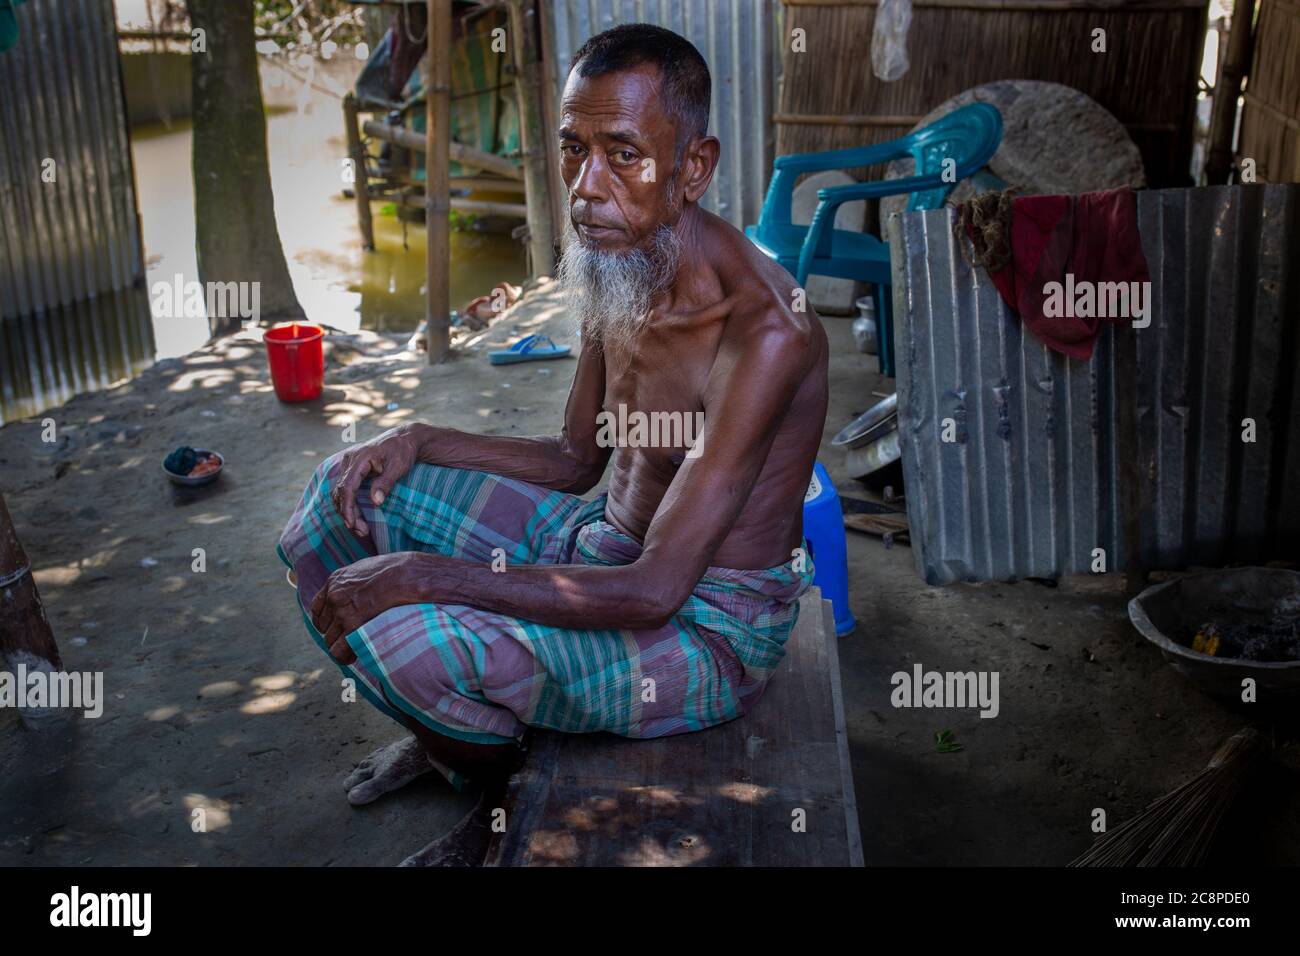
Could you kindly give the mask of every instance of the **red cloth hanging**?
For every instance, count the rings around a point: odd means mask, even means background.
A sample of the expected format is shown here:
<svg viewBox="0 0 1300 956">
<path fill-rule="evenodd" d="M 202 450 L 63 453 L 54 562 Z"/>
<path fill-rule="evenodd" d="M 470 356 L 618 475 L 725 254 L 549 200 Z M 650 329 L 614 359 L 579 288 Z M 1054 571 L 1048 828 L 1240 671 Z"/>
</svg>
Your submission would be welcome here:
<svg viewBox="0 0 1300 956">
<path fill-rule="evenodd" d="M 1003 298 L 1019 315 L 1024 325 L 1051 349 L 1075 358 L 1089 361 L 1102 321 L 1127 321 L 1133 318 L 1136 302 L 1143 302 L 1147 318 L 1151 310 L 1149 273 L 1138 232 L 1135 193 L 1128 188 L 1070 196 L 1032 196 L 1013 199 L 1011 229 L 1011 262 L 991 277 Z M 1124 283 L 1128 315 L 1108 314 L 1106 297 L 1096 294 L 1101 283 Z M 1087 295 L 1091 285 L 1094 307 L 1075 310 L 1080 295 Z M 1066 314 L 1048 315 L 1044 311 L 1058 311 L 1063 304 Z M 1135 290 L 1130 283 L 1147 284 Z M 1143 296 L 1135 301 L 1130 292 Z M 1058 282 L 1059 291 L 1048 286 Z M 1091 315 L 1068 314 L 1092 311 Z"/>
</svg>

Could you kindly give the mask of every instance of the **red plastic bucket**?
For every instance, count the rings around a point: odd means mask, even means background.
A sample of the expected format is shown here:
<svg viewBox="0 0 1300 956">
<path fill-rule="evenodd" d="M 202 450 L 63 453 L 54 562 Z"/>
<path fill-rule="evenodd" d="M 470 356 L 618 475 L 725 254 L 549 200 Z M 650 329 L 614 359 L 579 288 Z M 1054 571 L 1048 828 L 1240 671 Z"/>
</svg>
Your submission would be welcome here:
<svg viewBox="0 0 1300 956">
<path fill-rule="evenodd" d="M 311 324 L 296 323 L 272 328 L 264 334 L 273 385 L 278 398 L 285 402 L 299 402 L 315 399 L 321 394 L 323 383 L 323 328 Z"/>
</svg>

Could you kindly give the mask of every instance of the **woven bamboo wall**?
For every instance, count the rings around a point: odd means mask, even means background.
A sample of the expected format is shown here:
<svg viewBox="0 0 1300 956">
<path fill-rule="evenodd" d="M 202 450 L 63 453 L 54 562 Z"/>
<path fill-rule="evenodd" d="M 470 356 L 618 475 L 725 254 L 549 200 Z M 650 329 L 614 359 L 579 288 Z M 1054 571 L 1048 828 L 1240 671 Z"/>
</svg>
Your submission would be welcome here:
<svg viewBox="0 0 1300 956">
<path fill-rule="evenodd" d="M 879 142 L 904 134 L 920 117 L 953 95 L 980 84 L 1000 79 L 1031 79 L 1062 83 L 1088 94 L 1123 122 L 1142 153 L 1150 186 L 1188 185 L 1198 68 L 1202 52 L 1208 0 L 914 0 L 908 46 L 910 69 L 900 80 L 885 84 L 872 74 L 870 48 L 877 0 L 783 0 L 787 38 L 795 27 L 806 29 L 807 53 L 791 53 L 789 41 L 783 44 L 783 84 L 777 120 L 778 154 L 830 149 Z M 1106 29 L 1107 53 L 1091 53 L 1092 30 Z"/>
<path fill-rule="evenodd" d="M 1244 106 L 1241 117 L 1238 159 L 1253 158 L 1256 163 L 1256 180 L 1264 182 L 1300 182 L 1300 3 L 1295 0 L 1263 0 L 1256 25 L 1253 61 L 1248 75 Z"/>
</svg>

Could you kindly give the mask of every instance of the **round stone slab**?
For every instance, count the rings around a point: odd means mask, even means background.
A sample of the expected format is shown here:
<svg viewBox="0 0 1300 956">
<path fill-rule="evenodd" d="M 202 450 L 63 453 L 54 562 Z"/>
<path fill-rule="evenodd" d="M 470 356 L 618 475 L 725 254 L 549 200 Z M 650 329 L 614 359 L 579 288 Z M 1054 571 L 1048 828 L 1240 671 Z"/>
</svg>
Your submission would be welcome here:
<svg viewBox="0 0 1300 956">
<path fill-rule="evenodd" d="M 974 102 L 987 102 L 1000 110 L 1003 121 L 1003 141 L 986 168 L 1009 185 L 1017 188 L 1016 195 L 1076 194 L 1128 186 L 1141 189 L 1146 183 L 1140 153 L 1122 124 L 1102 106 L 1082 92 L 1060 84 L 1029 80 L 1004 80 L 981 85 L 954 96 L 926 115 L 914 129 L 924 128 L 955 109 Z M 906 211 L 907 195 L 881 199 L 881 223 L 885 223 L 890 215 Z M 977 191 L 969 179 L 961 181 L 948 199 L 950 206 L 969 200 Z M 913 162 L 909 159 L 892 161 L 887 167 L 886 178 L 900 178 L 912 174 Z"/>
</svg>

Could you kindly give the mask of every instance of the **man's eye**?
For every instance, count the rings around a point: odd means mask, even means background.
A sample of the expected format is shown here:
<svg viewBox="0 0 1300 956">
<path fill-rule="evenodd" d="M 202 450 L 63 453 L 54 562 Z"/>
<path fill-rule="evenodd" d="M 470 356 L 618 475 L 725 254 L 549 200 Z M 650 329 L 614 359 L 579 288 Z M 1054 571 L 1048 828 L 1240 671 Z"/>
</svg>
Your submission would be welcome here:
<svg viewBox="0 0 1300 956">
<path fill-rule="evenodd" d="M 581 153 L 582 147 L 575 144 L 566 144 L 561 146 L 561 150 L 563 154 L 576 157 Z"/>
<path fill-rule="evenodd" d="M 615 154 L 619 161 L 626 164 L 634 162 L 636 158 L 636 154 L 628 150 L 622 150 Z"/>
</svg>

